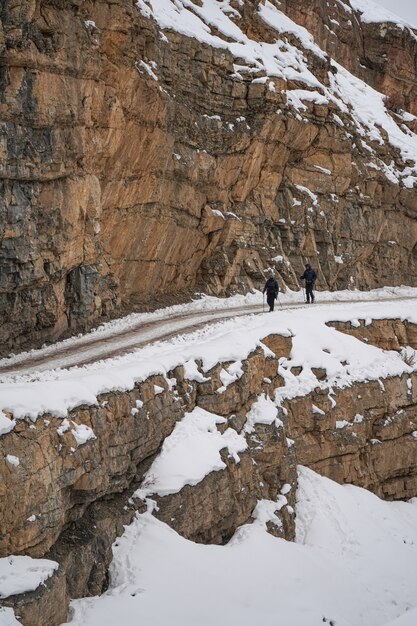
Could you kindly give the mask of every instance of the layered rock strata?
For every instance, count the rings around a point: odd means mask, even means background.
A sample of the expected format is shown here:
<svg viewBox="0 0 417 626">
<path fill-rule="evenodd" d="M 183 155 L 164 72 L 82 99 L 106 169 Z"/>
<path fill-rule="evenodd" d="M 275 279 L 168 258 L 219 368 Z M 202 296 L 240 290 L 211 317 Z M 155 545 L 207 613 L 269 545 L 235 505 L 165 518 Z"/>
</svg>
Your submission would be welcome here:
<svg viewBox="0 0 417 626">
<path fill-rule="evenodd" d="M 386 284 L 417 283 L 417 205 L 414 190 L 396 181 L 391 169 L 407 167 L 397 150 L 384 138 L 365 143 L 348 107 L 343 112 L 334 101 L 309 96 L 301 77 L 267 79 L 263 71 L 254 71 L 225 49 L 228 39 L 219 32 L 220 48 L 211 47 L 172 30 L 161 30 L 150 15 L 131 0 L 97 1 L 22 0 L 2 4 L 0 11 L 1 78 L 0 83 L 0 355 L 85 330 L 125 309 L 150 307 L 183 299 L 196 290 L 224 296 L 262 286 L 266 267 L 275 267 L 282 286 L 298 287 L 303 262 L 310 260 L 318 269 L 320 288 L 374 287 Z M 361 77 L 382 88 L 391 88 L 395 75 L 402 79 L 399 88 L 411 98 L 415 83 L 415 54 L 405 29 L 387 49 L 397 50 L 396 64 L 378 64 L 374 57 L 382 57 L 379 40 L 366 35 L 372 50 L 363 52 L 365 26 L 342 19 L 340 3 L 301 2 L 278 3 L 294 19 L 312 29 L 319 44 Z M 278 41 L 277 50 L 296 45 L 310 73 L 325 87 L 338 71 L 329 58 L 305 49 L 295 35 L 279 33 L 258 16 L 259 3 L 247 0 L 240 8 L 239 28 L 256 43 Z M 336 40 L 325 28 L 334 15 L 342 20 Z M 305 100 L 296 106 L 287 94 L 302 90 Z M 364 56 L 379 69 L 370 71 L 360 68 Z M 391 41 L 395 28 L 388 26 L 384 42 Z M 401 129 L 408 122 L 393 114 Z M 407 76 L 397 72 L 400 62 Z"/>
<path fill-rule="evenodd" d="M 258 499 L 277 501 L 276 513 L 268 528 L 274 534 L 291 540 L 294 535 L 294 510 L 296 486 L 296 464 L 303 464 L 341 483 L 351 483 L 370 489 L 385 499 L 409 498 L 417 495 L 417 372 L 382 380 L 358 382 L 346 388 L 329 387 L 326 383 L 326 372 L 317 370 L 318 386 L 310 395 L 286 400 L 278 410 L 278 419 L 268 423 L 255 423 L 248 427 L 248 413 L 260 397 L 272 399 L 285 382 L 278 371 L 291 349 L 291 338 L 272 334 L 242 362 L 242 375 L 229 385 L 223 385 L 224 374 L 230 364 L 222 362 L 207 372 L 200 372 L 200 382 L 186 378 L 182 365 L 165 377 L 154 375 L 128 392 L 114 392 L 99 396 L 96 406 L 84 406 L 71 410 L 64 421 L 45 414 L 34 423 L 24 420 L 0 439 L 0 471 L 2 488 L 0 518 L 0 556 L 12 553 L 48 557 L 59 562 L 66 576 L 66 590 L 59 585 L 59 599 L 100 593 L 105 588 L 112 543 L 138 511 L 144 511 L 147 503 L 132 495 L 142 482 L 162 444 L 185 414 L 199 407 L 226 419 L 219 429 L 233 428 L 246 439 L 247 447 L 237 459 L 222 451 L 224 469 L 210 473 L 194 486 L 186 485 L 176 493 L 162 496 L 153 493 L 154 514 L 192 541 L 221 544 L 227 542 L 239 525 L 250 522 Z M 391 346 L 392 334 L 408 342 L 410 325 L 399 320 L 374 322 L 366 326 L 368 337 L 379 335 L 379 344 Z M 92 428 L 95 436 L 80 444 L 77 424 Z M 30 610 L 21 622 L 26 626 L 44 624 Z M 50 593 L 50 624 L 60 623 L 54 612 L 54 602 Z M 20 610 L 27 600 L 9 598 L 8 603 Z M 19 466 L 10 461 L 11 455 L 19 458 Z"/>
</svg>

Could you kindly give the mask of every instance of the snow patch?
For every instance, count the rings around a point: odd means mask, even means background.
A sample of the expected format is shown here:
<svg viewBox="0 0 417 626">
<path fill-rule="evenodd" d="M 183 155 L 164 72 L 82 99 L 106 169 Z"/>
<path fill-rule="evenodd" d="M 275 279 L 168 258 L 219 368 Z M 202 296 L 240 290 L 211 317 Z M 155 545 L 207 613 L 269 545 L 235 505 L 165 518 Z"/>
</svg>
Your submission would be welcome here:
<svg viewBox="0 0 417 626">
<path fill-rule="evenodd" d="M 21 622 L 18 622 L 15 616 L 14 612 L 12 608 L 4 607 L 0 607 L 0 626 L 21 626 Z"/>
<path fill-rule="evenodd" d="M 135 492 L 134 496 L 144 499 L 149 498 L 153 493 L 162 496 L 179 492 L 186 485 L 197 485 L 207 474 L 224 469 L 226 465 L 221 458 L 220 450 L 227 447 L 229 455 L 238 463 L 240 461 L 239 454 L 247 448 L 247 444 L 243 436 L 238 435 L 234 429 L 228 427 L 222 435 L 217 428 L 217 424 L 226 424 L 226 419 L 198 407 L 191 412 L 186 414 L 182 420 L 178 422 L 170 436 L 165 439 L 160 453 L 151 466 L 144 478 L 143 486 Z"/>
<path fill-rule="evenodd" d="M 9 432 L 14 429 L 16 423 L 17 422 L 13 419 L 8 418 L 0 409 L 0 436 Z"/>
<path fill-rule="evenodd" d="M 77 447 L 84 444 L 88 441 L 92 439 L 97 439 L 93 431 L 89 426 L 82 424 L 76 424 L 74 421 L 73 423 L 74 428 L 71 431 L 77 443 Z"/>
<path fill-rule="evenodd" d="M 9 556 L 0 558 L 0 598 L 6 598 L 10 596 L 24 593 L 35 590 L 57 570 L 59 566 L 57 562 L 45 559 L 34 559 L 28 556 Z"/>
<path fill-rule="evenodd" d="M 17 457 L 9 454 L 5 456 L 7 462 L 11 465 L 15 467 L 18 467 L 20 464 L 20 459 Z"/>
<path fill-rule="evenodd" d="M 262 394 L 258 398 L 252 405 L 251 409 L 247 414 L 247 419 L 243 430 L 247 433 L 253 432 L 256 424 L 265 424 L 270 425 L 274 423 L 276 427 L 283 427 L 283 422 L 278 417 L 278 410 L 275 404 L 266 394 Z"/>
<path fill-rule="evenodd" d="M 372 0 L 350 0 L 350 3 L 353 8 L 360 13 L 360 20 L 364 23 L 393 23 L 401 28 L 407 27 L 409 28 L 413 26 L 408 22 L 387 9 L 376 2 Z"/>
</svg>

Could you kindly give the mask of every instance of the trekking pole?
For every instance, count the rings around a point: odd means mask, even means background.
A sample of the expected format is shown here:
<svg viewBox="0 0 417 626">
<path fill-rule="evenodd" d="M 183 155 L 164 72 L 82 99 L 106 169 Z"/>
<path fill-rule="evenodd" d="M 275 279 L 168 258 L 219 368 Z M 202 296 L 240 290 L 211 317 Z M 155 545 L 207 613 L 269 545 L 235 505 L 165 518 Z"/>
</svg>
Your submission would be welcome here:
<svg viewBox="0 0 417 626">
<path fill-rule="evenodd" d="M 263 293 L 263 312 L 265 312 L 265 293 Z"/>
<path fill-rule="evenodd" d="M 303 295 L 303 299 L 305 303 L 306 301 L 306 299 L 304 286 L 302 286 Z"/>
</svg>

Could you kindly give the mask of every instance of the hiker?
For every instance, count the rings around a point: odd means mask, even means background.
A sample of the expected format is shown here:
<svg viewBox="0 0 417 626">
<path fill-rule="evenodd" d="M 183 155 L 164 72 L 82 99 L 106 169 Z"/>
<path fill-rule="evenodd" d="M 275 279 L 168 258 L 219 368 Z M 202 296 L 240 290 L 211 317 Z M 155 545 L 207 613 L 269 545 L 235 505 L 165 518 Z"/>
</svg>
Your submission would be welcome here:
<svg viewBox="0 0 417 626">
<path fill-rule="evenodd" d="M 274 311 L 274 305 L 278 295 L 279 289 L 278 283 L 275 278 L 272 272 L 270 276 L 266 282 L 263 292 L 267 294 L 267 302 L 269 306 L 269 312 Z"/>
<path fill-rule="evenodd" d="M 301 280 L 305 280 L 306 297 L 307 303 L 310 303 L 310 298 L 313 304 L 315 299 L 313 292 L 314 285 L 317 278 L 317 274 L 310 264 L 305 264 L 305 270 L 303 274 L 300 278 Z"/>
</svg>

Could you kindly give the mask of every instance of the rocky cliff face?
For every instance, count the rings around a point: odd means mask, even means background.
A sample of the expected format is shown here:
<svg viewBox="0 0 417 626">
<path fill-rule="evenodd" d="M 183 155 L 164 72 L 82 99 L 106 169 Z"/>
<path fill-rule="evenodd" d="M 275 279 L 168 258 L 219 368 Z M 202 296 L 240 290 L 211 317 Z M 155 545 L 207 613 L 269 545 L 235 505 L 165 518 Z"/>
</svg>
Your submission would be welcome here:
<svg viewBox="0 0 417 626">
<path fill-rule="evenodd" d="M 294 508 L 297 483 L 296 464 L 303 464 L 335 480 L 366 487 L 387 500 L 407 498 L 417 495 L 417 372 L 380 380 L 354 383 L 347 387 L 331 388 L 326 379 L 326 371 L 314 370 L 319 382 L 313 393 L 286 400 L 270 420 L 271 399 L 285 383 L 278 366 L 291 351 L 292 338 L 271 334 L 241 363 L 241 375 L 225 387 L 224 378 L 230 363 L 216 364 L 211 370 L 187 375 L 181 365 L 165 376 L 152 376 L 129 391 L 103 394 L 95 406 L 82 406 L 69 411 L 65 420 L 45 414 L 35 422 L 21 419 L 13 430 L 0 438 L 0 486 L 8 485 L 0 494 L 0 556 L 16 553 L 50 557 L 62 565 L 45 588 L 24 596 L 7 598 L 4 604 L 15 607 L 26 626 L 64 622 L 67 598 L 98 594 L 105 588 L 112 543 L 138 511 L 145 510 L 149 496 L 155 503 L 154 514 L 186 537 L 199 543 L 226 543 L 240 525 L 251 521 L 258 499 L 276 502 L 275 518 L 268 523 L 269 532 L 291 540 L 294 536 Z M 225 445 L 221 452 L 223 467 L 169 495 L 158 494 L 147 472 L 177 423 L 198 407 L 224 418 L 217 426 L 220 432 L 232 431 L 246 443 L 237 457 Z M 415 325 L 396 320 L 381 320 L 363 325 L 337 324 L 340 331 L 354 334 L 378 346 L 399 350 L 403 344 L 417 346 Z M 92 428 L 95 437 L 79 437 L 84 427 Z M 256 404 L 257 418 L 252 416 Z"/>
<path fill-rule="evenodd" d="M 127 0 L 103 1 L 20 0 L 0 7 L 0 47 L 2 58 L 0 88 L 1 153 L 0 180 L 0 341 L 2 354 L 88 328 L 126 308 L 152 306 L 183 298 L 195 290 L 224 295 L 262 285 L 265 267 L 276 267 L 281 284 L 296 288 L 302 264 L 309 259 L 318 268 L 320 288 L 373 287 L 383 284 L 417 283 L 417 209 L 410 161 L 382 127 L 365 128 L 350 104 L 341 105 L 341 72 L 294 23 L 305 24 L 315 35 L 317 43 L 351 71 L 380 89 L 400 89 L 411 103 L 415 87 L 415 36 L 405 28 L 363 24 L 338 3 L 288 1 L 278 6 L 296 21 L 271 26 L 274 6 L 246 0 L 241 6 L 228 5 L 228 14 L 240 36 L 205 22 L 197 1 L 181 15 L 191 12 L 220 44 L 211 46 L 198 35 L 164 24 L 148 5 Z M 265 51 L 275 46 L 274 71 L 269 72 L 266 61 L 250 61 L 233 37 Z M 387 114 L 406 142 L 414 141 L 409 118 Z"/>
<path fill-rule="evenodd" d="M 417 83 L 416 76 L 417 50 L 417 39 L 413 29 L 402 24 L 400 19 L 389 22 L 368 21 L 372 8 L 364 13 L 363 7 L 370 3 L 342 2 L 335 0 L 312 0 L 302 3 L 297 0 L 282 0 L 280 7 L 291 19 L 304 26 L 313 34 L 316 41 L 331 57 L 365 82 L 384 94 L 398 93 L 402 95 L 405 108 L 412 113 L 417 113 L 416 96 Z"/>
</svg>

